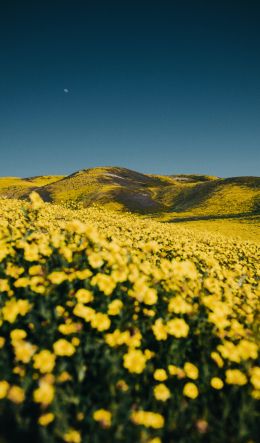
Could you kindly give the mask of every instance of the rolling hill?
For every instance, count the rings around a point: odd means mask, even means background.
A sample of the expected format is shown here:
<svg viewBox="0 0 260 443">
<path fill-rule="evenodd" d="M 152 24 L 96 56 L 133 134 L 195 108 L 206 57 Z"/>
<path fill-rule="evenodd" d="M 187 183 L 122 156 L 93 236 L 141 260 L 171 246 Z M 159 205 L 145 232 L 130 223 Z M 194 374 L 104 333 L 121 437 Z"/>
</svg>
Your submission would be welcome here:
<svg viewBox="0 0 260 443">
<path fill-rule="evenodd" d="M 0 197 L 13 198 L 23 198 L 27 196 L 31 191 L 45 186 L 62 178 L 64 176 L 37 176 L 28 178 L 10 177 L 0 177 Z"/>
<path fill-rule="evenodd" d="M 260 204 L 260 177 L 244 177 L 222 178 L 204 175 L 172 175 L 166 176 L 150 174 L 144 174 L 120 167 L 99 167 L 91 169 L 83 169 L 67 176 L 41 176 L 26 178 L 8 177 L 0 178 L 0 197 L 10 198 L 27 199 L 32 190 L 36 190 L 45 201 L 68 205 L 72 204 L 85 206 L 100 205 L 116 210 L 135 212 L 141 214 L 149 214 L 167 221 L 182 221 L 217 218 L 229 218 L 254 217 L 259 214 Z"/>
</svg>

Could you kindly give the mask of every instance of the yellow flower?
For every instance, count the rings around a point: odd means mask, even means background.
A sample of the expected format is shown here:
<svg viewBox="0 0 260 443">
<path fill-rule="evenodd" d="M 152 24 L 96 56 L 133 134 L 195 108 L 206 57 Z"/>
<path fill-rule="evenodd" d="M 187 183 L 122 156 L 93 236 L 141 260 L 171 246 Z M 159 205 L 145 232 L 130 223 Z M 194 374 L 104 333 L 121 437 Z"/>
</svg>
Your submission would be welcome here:
<svg viewBox="0 0 260 443">
<path fill-rule="evenodd" d="M 230 370 L 226 370 L 226 383 L 230 384 L 239 385 L 241 386 L 246 384 L 247 382 L 247 378 L 240 370 L 236 369 L 228 369 Z"/>
<path fill-rule="evenodd" d="M 183 260 L 185 261 L 174 261 L 172 264 L 172 268 L 176 277 L 192 279 L 193 280 L 197 279 L 198 277 L 197 271 L 194 263 L 188 260 Z"/>
<path fill-rule="evenodd" d="M 31 359 L 37 348 L 37 347 L 28 342 L 21 340 L 19 341 L 13 341 L 14 350 L 15 356 L 17 361 L 21 361 L 24 363 L 28 363 Z"/>
<path fill-rule="evenodd" d="M 40 265 L 34 265 L 30 267 L 28 273 L 29 271 L 29 275 L 35 276 L 36 275 L 41 275 L 43 272 L 42 266 Z"/>
<path fill-rule="evenodd" d="M 77 337 L 73 337 L 72 339 L 72 343 L 75 347 L 79 346 L 80 342 L 80 339 Z"/>
<path fill-rule="evenodd" d="M 197 386 L 193 383 L 189 383 L 191 382 L 187 383 L 186 383 L 183 390 L 183 394 L 188 397 L 192 399 L 194 399 L 198 397 L 199 393 Z"/>
<path fill-rule="evenodd" d="M 180 377 L 180 379 L 185 377 L 185 373 L 184 370 L 174 365 L 169 365 L 168 368 L 168 370 L 170 374 L 171 375 L 175 376 L 176 375 L 179 379 Z"/>
<path fill-rule="evenodd" d="M 129 337 L 129 333 L 128 331 L 122 332 L 118 329 L 117 329 L 112 333 L 106 334 L 105 336 L 105 340 L 108 345 L 112 347 L 121 346 L 119 345 L 125 344 L 128 337 Z"/>
<path fill-rule="evenodd" d="M 186 374 L 187 377 L 191 379 L 196 380 L 198 378 L 199 374 L 198 368 L 193 364 L 189 362 L 186 362 L 184 365 L 184 370 Z"/>
<path fill-rule="evenodd" d="M 138 410 L 140 411 L 133 411 L 131 415 L 131 418 L 134 423 L 138 425 L 142 425 L 146 427 L 151 427 L 157 429 L 163 428 L 164 424 L 164 417 L 160 414 L 148 411 Z"/>
<path fill-rule="evenodd" d="M 124 367 L 128 369 L 129 372 L 134 373 L 142 373 L 146 365 L 146 360 L 145 356 L 142 352 L 142 351 L 134 349 L 130 349 L 124 356 Z"/>
<path fill-rule="evenodd" d="M 86 289 L 82 288 L 78 290 L 75 295 L 76 298 L 79 303 L 88 303 L 92 301 L 93 301 L 94 297 L 92 292 Z"/>
<path fill-rule="evenodd" d="M 24 269 L 25 268 L 14 265 L 13 264 L 9 262 L 10 263 L 7 263 L 6 271 L 6 275 L 8 275 L 16 279 L 24 272 Z"/>
<path fill-rule="evenodd" d="M 75 272 L 75 275 L 78 279 L 83 280 L 84 280 L 90 277 L 91 275 L 92 277 L 92 272 L 88 269 L 83 269 L 85 270 L 80 270 Z"/>
<path fill-rule="evenodd" d="M 54 387 L 49 383 L 45 381 L 40 381 L 39 387 L 35 390 L 34 389 L 33 397 L 34 401 L 43 405 L 47 405 L 51 403 L 53 400 L 55 392 Z"/>
<path fill-rule="evenodd" d="M 211 355 L 211 357 L 219 367 L 223 367 L 224 363 L 220 355 L 216 352 L 212 352 Z"/>
<path fill-rule="evenodd" d="M 150 309 L 148 309 L 144 308 L 143 310 L 143 314 L 149 317 L 153 317 L 157 314 L 156 313 L 154 310 Z"/>
<path fill-rule="evenodd" d="M 35 243 L 27 243 L 24 248 L 24 258 L 25 260 L 30 262 L 39 260 L 39 248 L 37 244 Z"/>
<path fill-rule="evenodd" d="M 64 441 L 68 443 L 81 443 L 81 436 L 79 432 L 74 429 L 71 429 L 65 433 L 63 437 Z"/>
<path fill-rule="evenodd" d="M 25 395 L 23 389 L 18 386 L 15 386 L 15 385 L 11 387 L 8 393 L 8 399 L 12 401 L 14 403 L 19 404 L 23 402 L 25 398 Z"/>
<path fill-rule="evenodd" d="M 103 331 L 109 329 L 111 324 L 111 321 L 107 315 L 102 313 L 96 313 L 91 320 L 91 326 L 99 331 Z"/>
<path fill-rule="evenodd" d="M 17 279 L 14 284 L 14 287 L 19 288 L 24 288 L 28 286 L 29 286 L 30 281 L 28 277 L 22 277 L 18 279 Z"/>
<path fill-rule="evenodd" d="M 61 255 L 63 255 L 65 259 L 69 262 L 73 261 L 72 260 L 73 255 L 72 251 L 69 247 L 63 246 L 61 247 L 60 247 L 59 251 Z"/>
<path fill-rule="evenodd" d="M 27 300 L 21 300 L 21 299 L 17 301 L 18 309 L 18 313 L 22 316 L 24 316 L 31 310 L 32 306 Z"/>
<path fill-rule="evenodd" d="M 53 345 L 54 353 L 58 356 L 70 356 L 74 354 L 75 352 L 75 348 L 71 343 L 64 339 L 58 339 Z"/>
<path fill-rule="evenodd" d="M 57 380 L 60 384 L 61 383 L 71 380 L 72 377 L 71 376 L 67 371 L 63 371 L 57 378 Z"/>
<path fill-rule="evenodd" d="M 4 347 L 5 343 L 5 341 L 4 337 L 0 337 L 0 349 Z"/>
<path fill-rule="evenodd" d="M 116 286 L 116 281 L 115 283 L 111 275 L 104 274 L 100 273 L 98 273 L 92 278 L 91 283 L 93 285 L 97 285 L 100 290 L 101 291 L 106 295 L 108 296 L 111 295 Z"/>
<path fill-rule="evenodd" d="M 157 400 L 164 401 L 168 400 L 170 397 L 170 392 L 166 385 L 162 383 L 161 383 L 154 387 L 153 392 L 154 390 L 154 395 Z"/>
<path fill-rule="evenodd" d="M 99 422 L 105 427 L 110 427 L 111 425 L 111 423 L 112 415 L 110 411 L 103 409 L 99 409 L 94 412 L 93 415 L 94 420 Z"/>
<path fill-rule="evenodd" d="M 80 233 L 84 233 L 86 230 L 87 226 L 79 220 L 75 220 L 77 219 L 73 220 L 68 223 L 67 224 L 67 230 L 70 232 Z"/>
<path fill-rule="evenodd" d="M 0 279 L 0 292 L 5 292 L 9 291 L 10 287 L 9 288 L 9 283 L 7 279 Z M 8 275 L 7 271 L 6 274 Z"/>
<path fill-rule="evenodd" d="M 140 346 L 141 344 L 142 336 L 139 330 L 137 329 L 136 328 L 133 332 L 129 333 L 129 331 L 125 331 L 125 344 L 130 348 L 135 348 Z"/>
<path fill-rule="evenodd" d="M 95 314 L 95 310 L 93 308 L 86 306 L 85 306 L 81 303 L 77 303 L 73 311 L 73 314 L 83 319 L 88 322 L 92 320 L 93 319 Z"/>
<path fill-rule="evenodd" d="M 17 300 L 13 299 L 8 301 L 7 301 L 5 305 L 2 310 L 3 318 L 10 323 L 14 323 L 16 319 L 19 314 L 23 316 L 31 309 L 31 307 L 30 303 L 26 300 Z"/>
<path fill-rule="evenodd" d="M 33 191 L 30 195 L 29 197 L 31 202 L 31 205 L 34 210 L 38 210 L 44 206 L 44 203 L 40 196 L 37 192 Z"/>
<path fill-rule="evenodd" d="M 176 297 L 171 298 L 169 302 L 168 309 L 169 312 L 173 312 L 177 314 L 181 314 L 190 313 L 192 310 L 192 306 L 188 303 L 180 296 L 176 296 Z"/>
<path fill-rule="evenodd" d="M 260 389 L 256 389 L 252 391 L 251 395 L 254 399 L 259 400 L 260 400 Z"/>
<path fill-rule="evenodd" d="M 19 375 L 20 377 L 24 377 L 25 373 L 25 368 L 20 366 L 15 366 L 13 369 L 13 373 Z"/>
<path fill-rule="evenodd" d="M 104 263 L 103 260 L 98 253 L 96 253 L 92 252 L 92 253 L 88 255 L 88 259 L 90 264 L 92 268 L 97 269 L 95 268 L 100 268 L 103 264 Z"/>
<path fill-rule="evenodd" d="M 156 369 L 153 375 L 154 379 L 158 381 L 164 381 L 168 378 L 167 375 L 166 371 L 163 369 Z"/>
<path fill-rule="evenodd" d="M 39 417 L 38 422 L 41 426 L 46 426 L 51 423 L 54 419 L 55 418 L 54 414 L 49 412 L 44 414 Z"/>
<path fill-rule="evenodd" d="M 241 359 L 246 360 L 251 358 L 252 359 L 257 359 L 258 355 L 258 348 L 257 344 L 244 339 L 239 342 L 238 348 Z"/>
<path fill-rule="evenodd" d="M 260 390 L 260 367 L 253 367 L 250 372 L 251 378 L 250 376 L 250 380 L 255 389 L 256 389 Z"/>
<path fill-rule="evenodd" d="M 51 282 L 51 283 L 59 285 L 60 284 L 67 279 L 67 276 L 65 272 L 61 271 L 55 271 L 50 274 L 49 274 L 48 278 Z"/>
<path fill-rule="evenodd" d="M 42 350 L 42 351 L 34 356 L 34 368 L 38 369 L 41 373 L 47 373 L 52 372 L 53 369 L 55 365 L 55 359 L 56 359 L 55 355 L 48 350 Z"/>
<path fill-rule="evenodd" d="M 167 329 L 166 325 L 163 324 L 163 320 L 160 318 L 158 319 L 157 319 L 152 327 L 153 332 L 156 338 L 156 340 L 160 341 L 162 340 L 166 340 L 168 335 L 167 333 Z"/>
<path fill-rule="evenodd" d="M 217 348 L 221 354 L 223 358 L 224 358 L 237 363 L 241 361 L 241 358 L 238 346 L 237 346 L 233 343 L 229 341 L 224 341 L 223 344 L 219 345 L 218 346 Z"/>
<path fill-rule="evenodd" d="M 9 386 L 10 386 L 8 382 L 4 380 L 5 381 L 0 381 L 0 399 L 2 399 L 6 397 L 7 395 L 8 389 L 9 391 Z"/>
<path fill-rule="evenodd" d="M 116 387 L 123 392 L 127 392 L 129 388 L 129 387 L 126 382 L 122 379 L 121 379 L 116 383 Z"/>
<path fill-rule="evenodd" d="M 55 309 L 58 316 L 61 316 L 65 314 L 65 312 L 66 312 L 64 307 L 59 305 L 55 307 Z"/>
<path fill-rule="evenodd" d="M 118 315 L 121 311 L 123 307 L 123 302 L 121 300 L 117 299 L 115 300 L 113 300 L 108 306 L 108 315 L 114 316 Z"/>
<path fill-rule="evenodd" d="M 12 330 L 10 334 L 11 340 L 12 342 L 22 340 L 25 338 L 26 338 L 27 334 L 26 331 L 25 331 L 21 329 L 16 329 Z"/>
<path fill-rule="evenodd" d="M 222 389 L 224 385 L 223 381 L 219 378 L 218 377 L 214 377 L 212 378 L 210 383 L 213 388 L 217 390 L 221 390 Z"/>
<path fill-rule="evenodd" d="M 169 320 L 167 324 L 167 330 L 169 334 L 174 336 L 178 338 L 187 336 L 189 332 L 189 327 L 187 323 L 182 319 L 177 318 L 175 319 Z"/>
<path fill-rule="evenodd" d="M 145 357 L 147 361 L 154 357 L 155 353 L 152 351 L 148 349 L 145 349 L 144 352 Z"/>
<path fill-rule="evenodd" d="M 149 289 L 145 290 L 144 295 L 143 302 L 148 305 L 153 305 L 157 303 L 158 298 L 156 290 L 152 288 L 147 288 Z"/>
<path fill-rule="evenodd" d="M 67 335 L 69 335 L 78 332 L 79 328 L 79 324 L 77 323 L 68 323 L 59 325 L 58 329 L 62 334 Z"/>
</svg>

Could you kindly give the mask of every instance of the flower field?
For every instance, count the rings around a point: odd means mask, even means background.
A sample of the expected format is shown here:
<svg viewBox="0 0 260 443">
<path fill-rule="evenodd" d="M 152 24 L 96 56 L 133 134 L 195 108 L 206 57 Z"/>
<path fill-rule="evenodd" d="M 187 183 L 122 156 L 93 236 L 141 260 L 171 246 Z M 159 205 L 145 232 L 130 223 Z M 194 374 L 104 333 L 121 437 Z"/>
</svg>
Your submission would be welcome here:
<svg viewBox="0 0 260 443">
<path fill-rule="evenodd" d="M 31 193 L 30 202 L 0 199 L 0 441 L 7 443 L 29 438 L 34 442 L 109 443 L 177 443 L 215 442 L 256 443 L 259 430 L 257 408 L 260 397 L 259 332 L 259 246 L 255 243 L 192 230 L 179 224 L 161 223 L 129 214 L 122 214 L 99 208 L 75 209 L 43 202 L 36 193 Z"/>
</svg>

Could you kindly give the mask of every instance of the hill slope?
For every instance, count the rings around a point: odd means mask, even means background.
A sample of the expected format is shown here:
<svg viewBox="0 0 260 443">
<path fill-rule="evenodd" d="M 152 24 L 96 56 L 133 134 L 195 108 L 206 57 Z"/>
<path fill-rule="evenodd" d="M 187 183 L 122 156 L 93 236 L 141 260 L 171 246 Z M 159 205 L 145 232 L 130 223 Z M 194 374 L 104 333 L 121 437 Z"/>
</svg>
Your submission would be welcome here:
<svg viewBox="0 0 260 443">
<path fill-rule="evenodd" d="M 28 193 L 32 192 L 33 190 L 37 190 L 38 188 L 46 186 L 60 179 L 64 176 L 36 176 L 28 178 L 8 177 L 0 177 L 0 197 L 13 198 L 22 198 L 28 196 Z"/>
<path fill-rule="evenodd" d="M 0 178 L 0 197 L 15 198 L 27 198 L 32 190 L 37 190 L 44 200 L 57 203 L 79 203 L 86 207 L 96 204 L 124 211 L 128 211 L 146 214 L 150 213 L 162 217 L 166 220 L 183 220 L 218 217 L 237 217 L 255 215 L 259 213 L 260 203 L 260 178 L 254 177 L 238 177 L 222 179 L 217 177 L 202 175 L 177 175 L 167 176 L 142 174 L 125 168 L 113 167 L 101 167 L 90 169 L 84 169 L 67 176 L 55 176 L 33 177 L 25 179 L 15 178 Z"/>
</svg>

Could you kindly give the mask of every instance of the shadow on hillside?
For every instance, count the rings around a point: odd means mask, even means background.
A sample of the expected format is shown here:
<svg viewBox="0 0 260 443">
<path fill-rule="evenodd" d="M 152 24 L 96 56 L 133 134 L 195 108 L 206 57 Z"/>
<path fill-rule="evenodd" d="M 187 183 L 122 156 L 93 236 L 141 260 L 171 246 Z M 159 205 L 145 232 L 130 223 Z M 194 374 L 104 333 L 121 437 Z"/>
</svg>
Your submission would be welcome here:
<svg viewBox="0 0 260 443">
<path fill-rule="evenodd" d="M 177 217 L 170 220 L 167 220 L 167 223 L 175 223 L 193 221 L 213 220 L 238 219 L 246 218 L 249 220 L 253 220 L 258 218 L 260 214 L 259 212 L 255 213 L 249 212 L 243 212 L 245 213 L 234 214 L 230 214 L 212 215 L 208 215 L 181 217 Z"/>
</svg>

